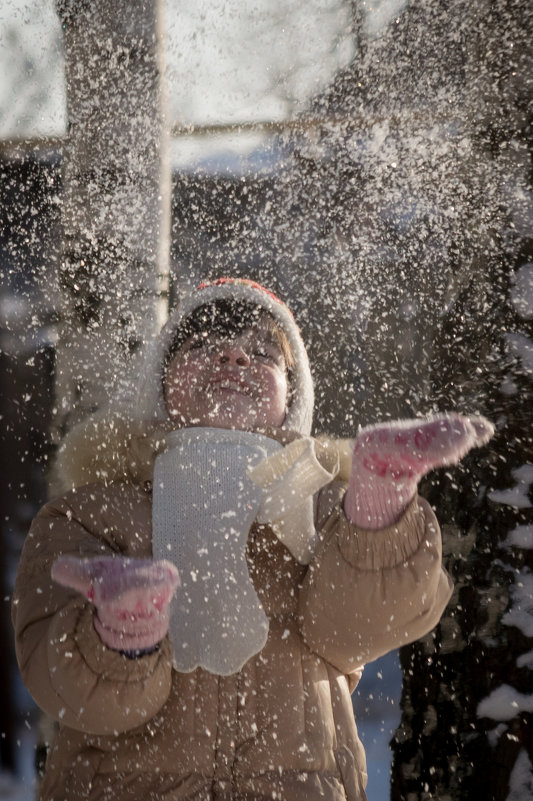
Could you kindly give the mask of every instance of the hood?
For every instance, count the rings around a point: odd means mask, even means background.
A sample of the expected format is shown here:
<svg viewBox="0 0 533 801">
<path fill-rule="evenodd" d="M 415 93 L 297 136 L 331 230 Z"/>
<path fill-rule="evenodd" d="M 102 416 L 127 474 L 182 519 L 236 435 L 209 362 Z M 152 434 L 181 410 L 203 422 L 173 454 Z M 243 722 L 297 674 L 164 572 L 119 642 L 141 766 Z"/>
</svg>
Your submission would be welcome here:
<svg viewBox="0 0 533 801">
<path fill-rule="evenodd" d="M 196 290 L 184 298 L 171 314 L 169 319 L 157 338 L 147 347 L 142 370 L 142 376 L 138 391 L 135 418 L 153 422 L 167 422 L 169 418 L 163 398 L 162 376 L 165 358 L 180 326 L 194 310 L 203 305 L 221 299 L 243 301 L 260 307 L 270 314 L 286 334 L 294 357 L 295 365 L 291 372 L 291 402 L 282 428 L 306 436 L 311 433 L 314 401 L 313 385 L 307 352 L 297 325 L 288 307 L 271 292 L 258 284 L 249 280 L 223 278 L 214 282 L 200 284 Z"/>
</svg>

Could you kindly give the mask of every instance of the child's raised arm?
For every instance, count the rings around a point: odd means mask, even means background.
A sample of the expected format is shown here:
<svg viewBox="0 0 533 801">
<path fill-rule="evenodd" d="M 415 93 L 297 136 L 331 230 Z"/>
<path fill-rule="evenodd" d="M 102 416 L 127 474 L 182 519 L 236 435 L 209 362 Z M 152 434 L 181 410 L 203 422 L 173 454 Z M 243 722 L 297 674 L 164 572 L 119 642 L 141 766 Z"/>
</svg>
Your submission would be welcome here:
<svg viewBox="0 0 533 801">
<path fill-rule="evenodd" d="M 451 413 L 427 419 L 378 425 L 363 429 L 356 438 L 348 487 L 343 499 L 341 486 L 333 487 L 319 504 L 320 541 L 303 584 L 299 601 L 301 631 L 309 647 L 346 674 L 391 650 L 421 637 L 437 624 L 452 592 L 452 582 L 443 567 L 440 530 L 434 514 L 424 499 L 416 499 L 417 482 L 428 471 L 438 466 L 455 463 L 473 447 L 483 444 L 493 433 L 493 426 L 482 417 L 467 417 Z"/>
</svg>

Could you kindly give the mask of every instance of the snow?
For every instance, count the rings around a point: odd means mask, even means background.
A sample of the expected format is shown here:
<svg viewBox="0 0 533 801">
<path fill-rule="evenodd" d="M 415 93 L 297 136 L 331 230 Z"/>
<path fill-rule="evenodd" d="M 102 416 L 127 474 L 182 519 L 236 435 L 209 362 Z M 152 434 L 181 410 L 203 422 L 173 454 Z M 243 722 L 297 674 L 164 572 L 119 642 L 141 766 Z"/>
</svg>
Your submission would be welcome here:
<svg viewBox="0 0 533 801">
<path fill-rule="evenodd" d="M 384 801 L 390 798 L 391 764 L 391 753 L 387 744 L 393 735 L 394 729 L 386 720 L 374 720 L 365 724 L 363 731 L 358 731 L 364 743 L 367 761 L 368 783 L 366 791 L 368 801 Z"/>
<path fill-rule="evenodd" d="M 368 801 L 383 801 L 390 798 L 390 777 L 392 754 L 388 744 L 401 719 L 400 703 L 402 682 L 398 653 L 395 651 L 366 666 L 361 680 L 353 696 L 353 702 L 359 735 L 364 745 L 367 759 L 368 783 L 366 792 Z"/>
<path fill-rule="evenodd" d="M 533 767 L 531 762 L 525 749 L 522 749 L 519 753 L 510 776 L 510 791 L 506 801 L 526 801 L 533 798 Z"/>
<path fill-rule="evenodd" d="M 184 0 L 166 0 L 164 13 L 167 50 L 170 113 L 171 119 L 187 124 L 231 123 L 246 120 L 281 120 L 290 116 L 330 81 L 334 73 L 349 62 L 354 51 L 349 22 L 349 7 L 340 1 L 309 6 L 304 18 L 298 0 L 258 0 L 251 6 L 236 0 L 198 0 L 193 4 Z"/>
<path fill-rule="evenodd" d="M 529 263 L 520 267 L 515 274 L 513 278 L 513 285 L 511 293 L 511 299 L 518 315 L 525 319 L 529 319 L 533 318 L 533 264 Z"/>
<path fill-rule="evenodd" d="M 518 393 L 518 387 L 516 383 L 511 379 L 507 376 L 502 382 L 500 386 L 500 392 L 507 396 L 512 396 Z"/>
<path fill-rule="evenodd" d="M 35 797 L 35 792 L 33 788 L 27 784 L 23 783 L 7 773 L 0 773 L 0 801 L 34 801 Z"/>
<path fill-rule="evenodd" d="M 502 624 L 509 626 L 514 626 L 521 630 L 526 637 L 533 637 L 533 576 L 526 567 L 520 570 L 515 580 L 515 585 L 511 588 L 512 602 L 510 610 L 506 612 L 502 618 Z"/>
<path fill-rule="evenodd" d="M 525 372 L 533 375 L 533 340 L 521 333 L 517 332 L 507 332 L 504 336 L 508 349 L 512 356 L 520 358 Z"/>
<path fill-rule="evenodd" d="M 516 661 L 517 667 L 521 668 L 522 667 L 526 667 L 533 670 L 533 650 L 530 651 L 525 653 L 518 657 Z"/>
<path fill-rule="evenodd" d="M 296 0 L 258 0 L 249 7 L 237 0 L 200 0 L 192 4 L 184 0 L 165 0 L 163 17 L 166 40 L 167 81 L 171 120 L 183 126 L 287 119 L 296 115 L 353 57 L 354 47 L 349 4 L 341 1 L 308 5 L 303 19 L 301 3 Z M 66 99 L 60 23 L 53 0 L 3 0 L 0 18 L 0 136 L 61 136 L 66 131 Z M 406 4 L 406 0 L 378 0 L 361 6 L 366 36 L 377 37 Z"/>
<path fill-rule="evenodd" d="M 35 788 L 36 784 L 35 773 L 35 751 L 38 726 L 36 714 L 31 714 L 17 728 L 15 739 L 16 746 L 15 757 L 15 775 L 4 771 L 0 768 L 0 801 L 35 801 L 36 795 Z"/>
<path fill-rule="evenodd" d="M 518 486 L 504 490 L 496 490 L 489 493 L 488 497 L 495 502 L 504 504 L 518 508 L 532 508 L 532 504 L 528 496 L 529 486 L 533 481 L 533 464 L 527 463 L 518 468 L 512 470 L 512 475 Z"/>
<path fill-rule="evenodd" d="M 516 547 L 526 549 L 533 549 L 533 525 L 519 525 L 510 531 L 504 543 L 507 547 Z"/>
<path fill-rule="evenodd" d="M 272 136 L 264 132 L 246 132 L 233 131 L 229 132 L 219 132 L 207 137 L 192 136 L 183 136 L 172 138 L 170 145 L 170 159 L 173 170 L 196 175 L 200 173 L 240 176 L 252 173 L 268 173 L 281 168 L 284 156 L 271 142 Z"/>
<path fill-rule="evenodd" d="M 301 7 L 290 0 L 273 2 L 275 13 L 285 14 L 287 24 L 282 37 L 272 32 L 261 38 L 259 24 L 265 24 L 271 0 L 261 0 L 254 8 L 251 23 L 255 38 L 242 35 L 243 23 L 236 20 L 238 1 L 215 3 L 202 1 L 191 5 L 181 0 L 167 0 L 170 35 L 175 36 L 170 78 L 178 76 L 170 91 L 176 119 L 179 112 L 181 122 L 232 121 L 243 119 L 283 119 L 293 114 L 352 54 L 350 42 L 338 35 L 344 27 L 343 10 L 336 4 L 317 4 L 316 22 L 301 26 Z M 64 94 L 59 36 L 52 0 L 18 0 L 18 18 L 26 38 L 19 47 L 4 47 L 0 103 L 5 131 L 19 133 L 21 124 L 33 133 L 62 134 L 65 125 Z M 397 679 L 379 679 L 379 668 L 369 665 L 359 689 L 359 701 L 368 708 L 357 714 L 360 732 L 367 751 L 369 775 L 368 801 L 382 801 L 389 796 L 390 753 L 387 743 L 399 719 Z M 200 160 L 225 171 L 228 162 L 252 156 L 264 140 L 264 134 L 231 136 L 208 143 L 191 137 L 173 145 L 173 164 L 182 168 Z M 521 694 L 509 685 L 502 685 L 479 703 L 478 714 L 499 721 L 509 721 L 522 711 L 533 712 L 533 695 Z M 512 604 L 501 620 L 505 625 L 518 627 L 527 637 L 533 636 L 533 577 L 524 570 L 518 573 L 512 592 Z M 512 472 L 516 486 L 490 492 L 491 501 L 520 509 L 531 508 L 530 486 L 533 481 L 533 464 L 526 464 Z M 511 300 L 518 316 L 526 320 L 533 318 L 533 263 L 522 266 L 513 277 Z M 525 750 L 520 752 L 512 772 L 509 801 L 519 801 L 533 795 L 532 765 Z M 533 340 L 513 330 L 504 334 L 510 354 L 521 362 L 525 371 L 533 375 Z M 369 152 L 395 168 L 398 155 L 385 127 L 375 126 L 368 143 Z M 34 796 L 31 784 L 0 773 L 0 801 L 27 801 Z M 405 0 L 376 0 L 367 21 L 367 30 L 374 35 L 403 4 Z M 533 550 L 533 525 L 521 525 L 509 532 L 505 545 Z M 221 60 L 221 48 L 213 45 L 223 31 L 226 43 L 239 44 Z M 533 667 L 533 650 L 516 658 L 517 667 Z M 194 80 L 182 80 L 192 52 L 196 61 Z M 519 390 L 510 377 L 502 387 L 509 396 Z M 25 91 L 13 91 L 20 87 L 20 72 L 26 76 Z M 413 140 L 413 148 L 422 152 L 423 140 Z M 376 703 L 376 696 L 385 691 L 391 697 Z M 29 52 L 34 56 L 30 67 L 22 62 Z M 288 53 L 282 51 L 287 40 L 293 45 Z M 272 67 L 264 73 L 264 65 L 271 59 Z M 283 80 L 275 67 L 286 75 Z M 365 14 L 371 10 L 364 2 Z"/>
<path fill-rule="evenodd" d="M 59 136 L 66 130 L 66 96 L 63 72 L 61 30 L 52 0 L 2 0 L 0 19 L 0 136 L 4 138 L 15 136 Z"/>
<path fill-rule="evenodd" d="M 171 120 L 181 126 L 286 119 L 302 108 L 320 89 L 328 84 L 337 70 L 347 65 L 354 54 L 354 40 L 351 30 L 349 5 L 343 1 L 309 5 L 303 20 L 301 4 L 295 0 L 258 0 L 251 6 L 236 0 L 199 0 L 195 4 L 183 0 L 165 0 L 163 17 L 166 41 L 167 91 Z M 0 16 L 0 135 L 4 137 L 21 136 L 61 136 L 66 130 L 66 99 L 60 22 L 53 0 L 3 0 Z M 365 13 L 373 32 L 377 32 L 406 0 L 382 0 L 377 16 L 370 7 Z"/>
<path fill-rule="evenodd" d="M 500 723 L 493 729 L 487 732 L 487 738 L 490 745 L 494 748 L 497 744 L 500 738 L 504 733 L 508 731 L 508 727 L 506 724 Z"/>
<path fill-rule="evenodd" d="M 361 3 L 361 8 L 365 15 L 365 27 L 367 34 L 371 37 L 377 36 L 394 16 L 400 12 L 406 4 L 406 0 L 375 0 L 371 3 L 365 2 Z"/>
<path fill-rule="evenodd" d="M 496 689 L 479 703 L 477 710 L 478 717 L 485 717 L 500 721 L 507 721 L 512 719 L 522 712 L 533 712 L 533 695 L 521 694 L 512 687 L 505 684 Z"/>
</svg>

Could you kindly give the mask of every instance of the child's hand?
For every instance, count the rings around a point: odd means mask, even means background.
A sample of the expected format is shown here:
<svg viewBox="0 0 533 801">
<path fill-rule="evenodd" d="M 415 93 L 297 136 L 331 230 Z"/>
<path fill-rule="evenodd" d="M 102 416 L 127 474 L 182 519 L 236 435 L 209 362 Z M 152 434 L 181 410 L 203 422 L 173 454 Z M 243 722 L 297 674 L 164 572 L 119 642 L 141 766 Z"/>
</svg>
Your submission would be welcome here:
<svg viewBox="0 0 533 801">
<path fill-rule="evenodd" d="M 114 556 L 82 559 L 70 556 L 60 556 L 52 566 L 52 578 L 64 586 L 77 590 L 93 603 L 96 609 L 94 625 L 102 641 L 111 649 L 123 651 L 149 649 L 161 641 L 168 631 L 170 602 L 179 582 L 178 571 L 173 564 L 165 560 L 158 561 Z"/>
<path fill-rule="evenodd" d="M 378 529 L 396 522 L 414 496 L 419 479 L 433 468 L 455 464 L 472 448 L 486 443 L 493 436 L 494 428 L 490 422 L 481 416 L 469 417 L 454 413 L 447 413 L 423 420 L 400 421 L 367 427 L 359 432 L 354 445 L 351 476 L 344 503 L 346 514 L 355 524 L 365 528 Z"/>
</svg>

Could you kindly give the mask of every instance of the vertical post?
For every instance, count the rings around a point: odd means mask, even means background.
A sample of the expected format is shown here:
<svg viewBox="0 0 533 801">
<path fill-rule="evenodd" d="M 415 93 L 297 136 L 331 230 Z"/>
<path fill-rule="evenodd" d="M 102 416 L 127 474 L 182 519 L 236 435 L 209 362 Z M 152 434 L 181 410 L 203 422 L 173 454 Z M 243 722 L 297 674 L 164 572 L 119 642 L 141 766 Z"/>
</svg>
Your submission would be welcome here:
<svg viewBox="0 0 533 801">
<path fill-rule="evenodd" d="M 58 0 L 64 37 L 68 130 L 63 166 L 63 236 L 58 277 L 62 288 L 61 326 L 56 356 L 56 439 L 91 411 L 101 407 L 117 390 L 124 367 L 139 345 L 165 321 L 168 286 L 168 264 L 170 221 L 170 169 L 168 161 L 168 129 L 164 108 L 164 88 L 162 0 Z"/>
</svg>

